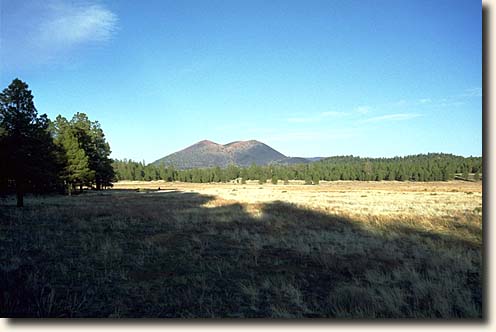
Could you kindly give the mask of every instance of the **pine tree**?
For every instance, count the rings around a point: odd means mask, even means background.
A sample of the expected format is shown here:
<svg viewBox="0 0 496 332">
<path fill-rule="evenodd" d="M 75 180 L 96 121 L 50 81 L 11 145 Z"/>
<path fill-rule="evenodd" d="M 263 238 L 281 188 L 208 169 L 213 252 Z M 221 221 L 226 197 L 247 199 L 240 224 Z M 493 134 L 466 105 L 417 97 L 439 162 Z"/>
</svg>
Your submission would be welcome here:
<svg viewBox="0 0 496 332">
<path fill-rule="evenodd" d="M 289 180 L 288 171 L 284 171 L 283 176 L 283 183 L 284 185 L 288 185 L 289 184 Z"/>
<path fill-rule="evenodd" d="M 89 168 L 89 159 L 85 152 L 79 145 L 78 141 L 76 137 L 69 134 L 64 140 L 64 148 L 66 152 L 67 158 L 67 164 L 66 168 L 67 180 L 70 187 L 68 193 L 70 194 L 76 185 L 79 185 L 80 189 L 82 189 L 82 186 L 92 182 L 95 176 L 95 172 Z"/>
<path fill-rule="evenodd" d="M 318 185 L 320 182 L 319 176 L 316 174 L 314 174 L 312 178 L 313 178 L 313 184 Z"/>
<path fill-rule="evenodd" d="M 227 179 L 229 180 L 233 180 L 239 177 L 240 173 L 238 168 L 237 166 L 233 164 L 229 164 L 226 171 L 227 173 Z"/>
<path fill-rule="evenodd" d="M 51 129 L 54 140 L 64 153 L 64 161 L 65 166 L 63 172 L 60 174 L 65 183 L 69 196 L 78 184 L 80 188 L 84 185 L 92 182 L 95 176 L 95 172 L 90 169 L 89 163 L 89 159 L 85 151 L 82 147 L 80 143 L 75 130 L 65 118 L 59 115 L 53 123 Z"/>
<path fill-rule="evenodd" d="M 95 153 L 94 157 L 93 168 L 95 172 L 95 179 L 96 189 L 99 190 L 104 186 L 111 186 L 112 181 L 114 180 L 115 174 L 111 165 L 112 161 L 110 158 L 111 151 L 110 146 L 106 140 L 103 131 L 97 121 L 91 123 L 91 130 L 90 134 Z M 156 180 L 157 176 L 155 167 L 151 166 L 150 175 L 151 179 Z"/>
<path fill-rule="evenodd" d="M 264 172 L 261 172 L 259 175 L 259 184 L 265 184 L 267 182 L 267 178 Z"/>
<path fill-rule="evenodd" d="M 57 168 L 57 160 L 52 139 L 49 132 L 49 121 L 45 114 L 39 116 L 33 101 L 33 96 L 26 83 L 18 79 L 14 79 L 11 84 L 0 93 L 0 177 L 3 182 L 14 181 L 16 190 L 17 206 L 21 208 L 24 204 L 24 193 L 28 189 L 37 187 L 41 190 L 47 187 L 49 183 L 54 181 Z"/>
<path fill-rule="evenodd" d="M 80 145 L 84 150 L 88 158 L 90 169 L 95 173 L 94 180 L 97 190 L 101 189 L 102 186 L 109 186 L 114 177 L 114 171 L 111 165 L 110 153 L 111 153 L 109 144 L 105 141 L 105 136 L 98 121 L 92 122 L 85 113 L 81 113 L 77 112 L 73 117 L 70 123 L 71 126 L 74 131 Z M 138 173 L 139 180 L 143 180 L 146 178 L 145 173 L 145 163 L 143 162 Z"/>
</svg>

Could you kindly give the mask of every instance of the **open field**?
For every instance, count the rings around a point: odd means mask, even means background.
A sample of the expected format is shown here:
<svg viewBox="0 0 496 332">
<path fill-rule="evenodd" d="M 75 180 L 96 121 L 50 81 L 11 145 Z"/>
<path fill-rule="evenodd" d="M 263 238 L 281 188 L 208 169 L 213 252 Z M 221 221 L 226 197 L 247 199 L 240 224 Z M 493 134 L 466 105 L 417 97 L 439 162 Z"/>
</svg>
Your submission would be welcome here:
<svg viewBox="0 0 496 332">
<path fill-rule="evenodd" d="M 2 316 L 56 317 L 312 317 L 365 318 L 482 318 L 482 183 L 458 182 L 442 183 L 354 182 L 322 183 L 318 186 L 254 184 L 196 184 L 156 182 L 140 183 L 123 182 L 115 184 L 114 190 L 90 192 L 70 197 L 56 196 L 26 197 L 26 208 L 16 209 L 12 196 L 0 201 L 0 309 Z"/>
<path fill-rule="evenodd" d="M 386 216 L 405 217 L 430 217 L 451 216 L 482 211 L 482 183 L 458 181 L 444 182 L 371 182 L 345 181 L 327 182 L 323 181 L 318 185 L 303 185 L 303 181 L 293 181 L 288 185 L 277 185 L 267 184 L 261 185 L 256 181 L 249 181 L 245 184 L 225 183 L 208 184 L 153 181 L 149 182 L 129 181 L 115 183 L 114 188 L 119 189 L 160 189 L 165 192 L 170 191 L 195 192 L 216 197 L 215 201 L 208 203 L 209 207 L 221 204 L 231 204 L 236 202 L 249 204 L 281 201 L 323 212 L 354 217 Z"/>
</svg>

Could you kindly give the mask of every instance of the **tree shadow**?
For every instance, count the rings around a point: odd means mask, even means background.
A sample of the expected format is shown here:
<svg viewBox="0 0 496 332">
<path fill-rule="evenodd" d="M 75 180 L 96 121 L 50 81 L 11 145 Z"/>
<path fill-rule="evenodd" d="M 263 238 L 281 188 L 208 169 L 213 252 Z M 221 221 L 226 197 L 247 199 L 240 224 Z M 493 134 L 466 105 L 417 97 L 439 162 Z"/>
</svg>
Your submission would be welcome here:
<svg viewBox="0 0 496 332">
<path fill-rule="evenodd" d="M 466 226 L 464 231 L 474 237 L 460 237 L 457 232 L 429 231 L 413 223 L 391 222 L 375 225 L 337 215 L 331 215 L 279 201 L 260 204 L 216 203 L 214 196 L 174 190 L 166 192 L 140 192 L 125 190 L 114 190 L 100 195 L 82 195 L 76 198 L 55 198 L 17 213 L 4 213 L 6 236 L 9 240 L 1 244 L 5 263 L 1 269 L 0 280 L 2 317 L 65 317 L 274 318 L 301 318 L 320 317 L 353 319 L 402 318 L 453 318 L 480 319 L 482 314 L 481 258 L 480 227 Z M 15 318 L 11 323 L 27 323 Z"/>
</svg>

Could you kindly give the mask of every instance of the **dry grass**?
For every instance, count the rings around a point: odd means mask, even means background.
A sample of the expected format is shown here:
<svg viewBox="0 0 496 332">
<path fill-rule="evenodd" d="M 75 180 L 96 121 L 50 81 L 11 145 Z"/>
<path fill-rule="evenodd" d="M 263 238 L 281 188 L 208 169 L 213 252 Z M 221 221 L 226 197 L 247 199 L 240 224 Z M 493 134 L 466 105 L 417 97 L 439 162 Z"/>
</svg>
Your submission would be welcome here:
<svg viewBox="0 0 496 332">
<path fill-rule="evenodd" d="M 166 191 L 174 190 L 214 196 L 224 200 L 229 204 L 233 202 L 246 203 L 264 203 L 276 201 L 281 201 L 307 208 L 333 214 L 337 214 L 358 218 L 374 216 L 391 217 L 404 217 L 427 218 L 451 216 L 482 211 L 482 182 L 477 183 L 460 181 L 442 182 L 358 182 L 346 181 L 326 182 L 322 181 L 320 185 L 303 185 L 303 181 L 293 181 L 288 185 L 276 185 L 268 184 L 260 185 L 254 181 L 250 181 L 246 184 L 202 184 L 155 181 L 149 182 L 123 181 L 115 184 L 114 189 L 160 189 Z M 208 206 L 215 206 L 222 203 L 218 198 L 216 202 L 210 202 Z"/>
<path fill-rule="evenodd" d="M 13 197 L 0 203 L 0 315 L 12 317 L 271 317 L 403 318 L 482 318 L 481 264 L 482 259 L 482 200 L 480 184 L 461 182 L 439 183 L 368 183 L 346 182 L 324 183 L 318 186 L 238 184 L 192 184 L 156 182 L 152 183 L 117 183 L 114 190 L 69 197 L 26 197 L 26 209 L 15 209 Z M 139 192 L 121 188 L 144 189 Z"/>
</svg>

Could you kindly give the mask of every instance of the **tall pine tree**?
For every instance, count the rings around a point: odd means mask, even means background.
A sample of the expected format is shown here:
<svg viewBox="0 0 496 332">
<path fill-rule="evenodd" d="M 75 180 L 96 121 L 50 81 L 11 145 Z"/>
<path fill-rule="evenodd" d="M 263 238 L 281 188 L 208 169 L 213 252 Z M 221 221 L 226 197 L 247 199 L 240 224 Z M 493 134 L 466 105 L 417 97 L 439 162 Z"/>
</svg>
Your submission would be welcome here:
<svg viewBox="0 0 496 332">
<path fill-rule="evenodd" d="M 39 116 L 34 104 L 32 94 L 26 83 L 18 79 L 14 79 L 10 85 L 0 93 L 0 157 L 1 163 L 0 176 L 7 185 L 11 182 L 15 185 L 18 207 L 22 207 L 24 203 L 24 195 L 27 190 L 43 191 L 49 189 L 50 183 L 54 182 L 57 169 L 57 161 L 54 146 L 48 129 L 49 121 L 45 114 Z"/>
<path fill-rule="evenodd" d="M 52 133 L 55 143 L 60 147 L 64 154 L 65 164 L 64 171 L 61 175 L 66 185 L 68 193 L 70 195 L 77 185 L 82 189 L 82 186 L 90 184 L 95 179 L 95 172 L 90 169 L 89 157 L 79 141 L 77 133 L 74 127 L 63 117 L 59 115 L 53 123 L 52 128 Z"/>
</svg>

